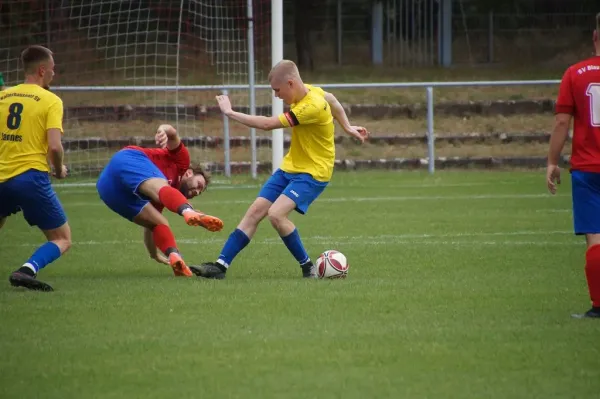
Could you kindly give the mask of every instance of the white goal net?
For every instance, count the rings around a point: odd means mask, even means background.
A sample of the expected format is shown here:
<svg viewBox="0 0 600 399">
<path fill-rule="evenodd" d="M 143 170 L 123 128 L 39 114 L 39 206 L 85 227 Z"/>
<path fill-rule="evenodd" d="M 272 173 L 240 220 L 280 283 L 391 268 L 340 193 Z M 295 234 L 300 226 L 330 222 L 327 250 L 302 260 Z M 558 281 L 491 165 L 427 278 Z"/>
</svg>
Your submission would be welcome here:
<svg viewBox="0 0 600 399">
<path fill-rule="evenodd" d="M 65 138 L 66 162 L 75 176 L 92 180 L 114 152 L 128 144 L 152 146 L 155 129 L 159 123 L 172 123 L 186 140 L 194 162 L 207 165 L 214 171 L 224 171 L 225 160 L 231 161 L 234 169 L 241 163 L 245 173 L 252 158 L 249 129 L 236 124 L 229 124 L 231 143 L 230 159 L 226 159 L 224 147 L 224 121 L 213 98 L 222 90 L 186 90 L 185 86 L 249 85 L 251 65 L 256 84 L 264 83 L 270 64 L 270 0 L 254 0 L 252 5 L 253 23 L 253 61 L 249 57 L 248 5 L 246 1 L 208 0 L 160 0 L 154 1 L 108 0 L 91 1 L 75 0 L 3 0 L 0 4 L 0 29 L 2 33 L 2 47 L 0 51 L 0 69 L 8 86 L 20 83 L 23 78 L 18 55 L 29 44 L 40 44 L 49 47 L 55 54 L 56 76 L 52 89 L 63 99 L 65 107 Z M 230 90 L 234 105 L 248 108 L 250 102 L 249 89 Z M 258 112 L 270 110 L 271 98 L 269 91 L 255 91 Z M 260 160 L 271 160 L 268 146 L 260 146 L 255 156 Z"/>
</svg>

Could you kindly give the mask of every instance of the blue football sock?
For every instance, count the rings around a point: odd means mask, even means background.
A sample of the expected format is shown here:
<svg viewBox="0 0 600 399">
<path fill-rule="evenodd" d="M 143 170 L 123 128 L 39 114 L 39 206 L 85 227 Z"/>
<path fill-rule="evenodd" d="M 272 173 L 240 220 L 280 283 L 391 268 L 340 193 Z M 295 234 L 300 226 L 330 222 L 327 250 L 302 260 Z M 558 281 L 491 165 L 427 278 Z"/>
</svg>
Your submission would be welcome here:
<svg viewBox="0 0 600 399">
<path fill-rule="evenodd" d="M 60 257 L 61 253 L 59 247 L 55 243 L 51 242 L 47 242 L 40 247 L 39 247 L 27 261 L 24 266 L 32 266 L 36 274 L 40 270 Z"/>
<path fill-rule="evenodd" d="M 298 262 L 302 265 L 309 261 L 310 259 L 304 247 L 300 237 L 297 228 L 292 233 L 285 237 L 281 237 L 286 246 Z"/>
<path fill-rule="evenodd" d="M 218 261 L 226 267 L 230 265 L 239 252 L 243 250 L 250 241 L 250 239 L 241 229 L 237 229 L 231 233 L 220 254 Z"/>
</svg>

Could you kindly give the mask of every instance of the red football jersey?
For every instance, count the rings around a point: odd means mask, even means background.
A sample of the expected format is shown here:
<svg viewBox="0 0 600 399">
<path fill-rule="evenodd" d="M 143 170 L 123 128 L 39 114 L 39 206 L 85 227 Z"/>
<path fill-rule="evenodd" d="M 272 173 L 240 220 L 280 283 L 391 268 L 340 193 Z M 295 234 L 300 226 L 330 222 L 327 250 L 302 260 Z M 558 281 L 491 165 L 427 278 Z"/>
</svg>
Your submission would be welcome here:
<svg viewBox="0 0 600 399">
<path fill-rule="evenodd" d="M 138 150 L 144 152 L 149 158 L 159 169 L 165 176 L 172 187 L 179 189 L 181 183 L 181 179 L 184 173 L 189 169 L 191 161 L 189 151 L 182 142 L 176 149 L 172 150 L 156 148 L 144 148 L 136 146 L 127 146 L 125 148 Z"/>
<path fill-rule="evenodd" d="M 564 113 L 572 115 L 574 120 L 571 161 L 571 169 L 576 170 L 594 172 L 600 172 L 600 56 L 595 56 L 571 66 L 566 71 L 561 82 L 555 109 L 555 113 Z"/>
</svg>

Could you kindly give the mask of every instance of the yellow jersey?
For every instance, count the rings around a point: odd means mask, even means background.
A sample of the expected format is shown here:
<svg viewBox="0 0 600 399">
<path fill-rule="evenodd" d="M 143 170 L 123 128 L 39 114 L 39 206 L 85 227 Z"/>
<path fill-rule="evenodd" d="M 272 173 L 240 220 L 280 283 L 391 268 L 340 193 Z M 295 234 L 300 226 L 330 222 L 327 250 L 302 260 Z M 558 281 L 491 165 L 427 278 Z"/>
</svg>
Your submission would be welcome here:
<svg viewBox="0 0 600 399">
<path fill-rule="evenodd" d="M 48 150 L 47 129 L 58 128 L 62 133 L 63 105 L 62 100 L 55 94 L 35 84 L 21 84 L 5 90 L 0 93 L 0 183 L 31 169 L 35 169 L 44 172 L 50 172 L 47 157 Z"/>
<path fill-rule="evenodd" d="M 291 105 L 290 110 L 278 116 L 284 127 L 292 127 L 292 136 L 290 148 L 283 160 L 280 169 L 288 173 L 308 173 L 316 180 L 327 183 L 332 177 L 335 159 L 334 126 L 332 113 L 329 105 L 324 97 L 325 93 L 321 88 L 312 86 L 307 84 L 308 93 L 299 101 Z"/>
</svg>

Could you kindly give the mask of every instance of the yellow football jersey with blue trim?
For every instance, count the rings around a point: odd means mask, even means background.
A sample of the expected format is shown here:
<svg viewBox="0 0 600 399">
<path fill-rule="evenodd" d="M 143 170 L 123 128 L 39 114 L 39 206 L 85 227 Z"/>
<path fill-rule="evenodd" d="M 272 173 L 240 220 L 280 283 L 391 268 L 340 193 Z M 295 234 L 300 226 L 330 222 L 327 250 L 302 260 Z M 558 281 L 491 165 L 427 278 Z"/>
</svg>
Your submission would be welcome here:
<svg viewBox="0 0 600 399">
<path fill-rule="evenodd" d="M 290 173 L 308 173 L 316 180 L 327 183 L 332 177 L 335 159 L 334 124 L 330 107 L 325 98 L 325 92 L 320 88 L 306 84 L 306 88 L 309 90 L 306 96 L 296 103 L 291 105 L 290 110 L 279 115 L 279 119 L 285 127 L 292 127 L 292 138 L 290 148 L 284 159 L 280 168 L 284 171 Z"/>
<path fill-rule="evenodd" d="M 47 130 L 55 128 L 62 132 L 63 106 L 62 100 L 55 94 L 35 84 L 21 84 L 5 90 L 0 93 L 0 183 L 31 169 L 35 169 L 44 172 L 50 172 L 47 158 L 48 150 Z"/>
</svg>

